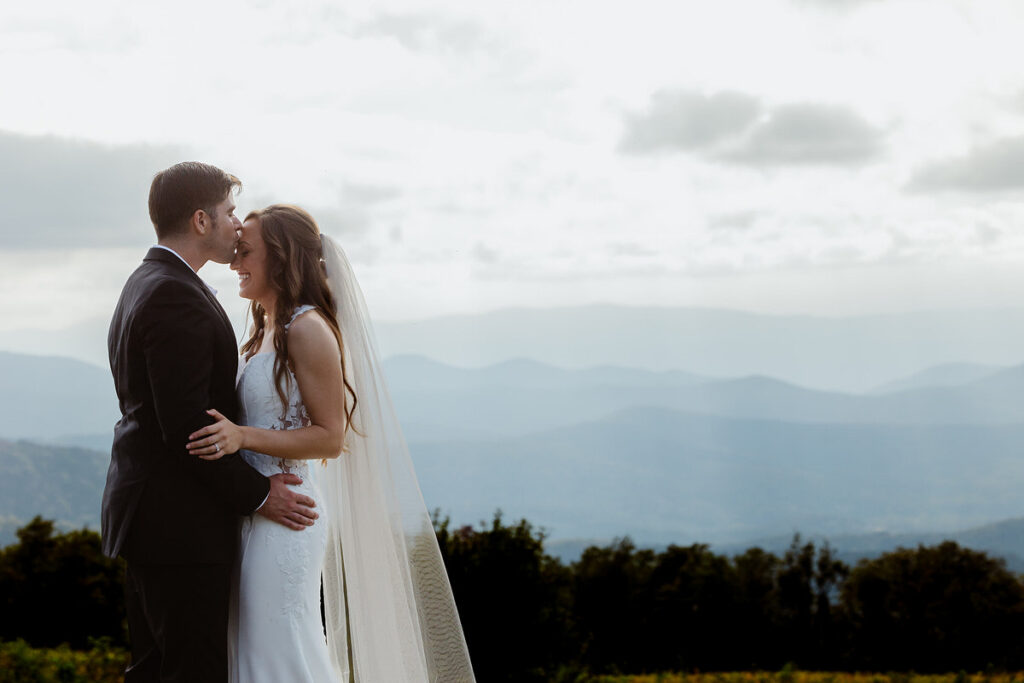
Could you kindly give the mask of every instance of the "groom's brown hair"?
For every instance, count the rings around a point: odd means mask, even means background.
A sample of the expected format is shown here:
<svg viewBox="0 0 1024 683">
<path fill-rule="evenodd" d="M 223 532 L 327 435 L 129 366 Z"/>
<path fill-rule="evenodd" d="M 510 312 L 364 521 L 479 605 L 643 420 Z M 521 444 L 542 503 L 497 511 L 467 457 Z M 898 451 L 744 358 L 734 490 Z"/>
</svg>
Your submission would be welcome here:
<svg viewBox="0 0 1024 683">
<path fill-rule="evenodd" d="M 152 182 L 149 195 L 149 214 L 159 240 L 185 231 L 189 220 L 196 211 L 201 209 L 216 219 L 215 207 L 226 198 L 233 189 L 242 187 L 238 178 L 212 165 L 199 162 L 181 162 L 156 174 Z"/>
</svg>

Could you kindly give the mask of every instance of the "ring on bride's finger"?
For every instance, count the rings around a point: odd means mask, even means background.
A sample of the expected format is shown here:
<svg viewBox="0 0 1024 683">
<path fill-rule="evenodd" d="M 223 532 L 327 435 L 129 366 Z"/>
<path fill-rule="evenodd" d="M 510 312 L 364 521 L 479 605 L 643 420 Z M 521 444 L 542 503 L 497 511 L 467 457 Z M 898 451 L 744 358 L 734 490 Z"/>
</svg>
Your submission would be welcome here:
<svg viewBox="0 0 1024 683">
<path fill-rule="evenodd" d="M 220 448 L 219 443 L 215 443 L 215 452 L 220 452 L 221 449 Z"/>
</svg>

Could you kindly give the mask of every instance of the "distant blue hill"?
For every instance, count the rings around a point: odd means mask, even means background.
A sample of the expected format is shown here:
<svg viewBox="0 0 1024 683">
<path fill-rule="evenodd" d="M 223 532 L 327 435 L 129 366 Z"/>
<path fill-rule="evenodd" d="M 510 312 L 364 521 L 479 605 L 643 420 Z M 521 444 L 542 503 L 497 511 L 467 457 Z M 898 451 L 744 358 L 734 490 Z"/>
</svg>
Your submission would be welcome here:
<svg viewBox="0 0 1024 683">
<path fill-rule="evenodd" d="M 876 395 L 845 394 L 808 389 L 767 377 L 712 379 L 677 373 L 654 374 L 623 370 L 603 375 L 601 370 L 569 371 L 551 368 L 546 378 L 540 364 L 530 364 L 531 373 L 503 374 L 495 368 L 475 370 L 456 368 L 418 358 L 404 357 L 399 365 L 389 365 L 392 392 L 398 411 L 412 439 L 483 436 L 515 436 L 602 417 L 631 407 L 649 406 L 702 415 L 797 422 L 876 424 L 991 424 L 1024 422 L 1024 366 L 1003 369 L 957 386 L 928 386 Z"/>
<path fill-rule="evenodd" d="M 748 543 L 751 539 L 786 538 L 794 531 L 836 539 L 851 537 L 881 529 L 917 535 L 961 528 L 1019 516 L 1024 464 L 1020 457 L 1024 425 L 915 425 L 815 424 L 696 415 L 655 407 L 625 409 L 600 419 L 519 436 L 411 441 L 410 446 L 426 503 L 450 515 L 456 525 L 488 520 L 499 507 L 509 519 L 525 518 L 549 531 L 551 539 L 631 537 L 647 543 Z M 108 454 L 78 449 L 21 442 L 0 442 L 0 516 L 24 520 L 38 513 L 69 522 L 96 519 Z"/>
<path fill-rule="evenodd" d="M 100 505 L 107 467 L 109 463 L 109 454 L 78 448 L 42 445 L 24 441 L 15 442 L 0 440 L 0 546 L 14 540 L 14 530 L 36 515 L 55 520 L 64 529 L 88 527 L 98 531 Z"/>
<path fill-rule="evenodd" d="M 515 437 L 602 418 L 628 408 L 648 406 L 710 416 L 835 424 L 1010 424 L 1024 421 L 1024 365 L 1001 369 L 949 386 L 926 386 L 872 395 L 843 394 L 809 389 L 768 377 L 710 378 L 677 371 L 658 372 L 617 367 L 566 370 L 527 360 L 510 361 L 478 369 L 459 368 L 412 355 L 389 359 L 384 365 L 398 411 L 409 440 Z M 9 378 L 0 399 L 0 438 L 26 438 L 106 450 L 118 414 L 109 375 L 104 369 L 67 359 L 0 353 L 0 373 Z"/>
<path fill-rule="evenodd" d="M 481 314 L 443 316 L 426 320 L 377 324 L 378 336 L 384 355 L 421 354 L 457 366 L 478 367 L 513 358 L 527 357 L 556 366 L 577 368 L 613 364 L 656 369 L 681 369 L 711 377 L 758 375 L 774 377 L 803 386 L 860 393 L 931 366 L 954 362 L 1007 366 L 1024 362 L 1024 308 L 904 312 L 894 314 L 839 317 L 800 315 L 770 315 L 722 309 L 595 305 L 574 307 L 505 309 Z"/>
<path fill-rule="evenodd" d="M 0 438 L 31 438 L 41 440 L 57 439 L 70 434 L 112 433 L 114 424 L 120 416 L 110 370 L 68 358 L 0 352 L 0 375 L 3 379 L 0 395 Z"/>
<path fill-rule="evenodd" d="M 801 386 L 860 393 L 933 366 L 952 363 L 1005 366 L 1024 363 L 1024 308 L 932 311 L 846 317 L 764 314 L 710 308 L 591 306 L 504 309 L 486 313 L 444 316 L 416 321 L 378 323 L 375 330 L 384 357 L 411 354 L 425 356 L 453 366 L 479 368 L 523 357 L 561 368 L 585 368 L 611 366 L 639 367 L 651 370 L 683 370 L 706 377 L 770 376 Z M 0 330 L 0 348 L 29 353 L 60 355 L 87 359 L 98 366 L 106 366 L 105 337 L 109 318 L 96 318 L 63 330 Z"/>
<path fill-rule="evenodd" d="M 525 517 L 548 528 L 553 538 L 604 538 L 626 534 L 650 542 L 736 542 L 799 531 L 833 536 L 882 529 L 925 531 L 959 528 L 1018 515 L 1024 463 L 1018 455 L 1024 439 L 1024 425 L 900 425 L 814 424 L 701 416 L 654 408 L 633 408 L 596 421 L 514 438 L 411 443 L 425 498 L 443 506 L 457 519 L 486 519 L 499 504 L 511 517 Z"/>
<path fill-rule="evenodd" d="M 870 393 L 875 394 L 890 393 L 927 388 L 960 386 L 983 379 L 1008 368 L 1000 366 L 965 363 L 947 363 L 930 367 L 905 377 L 890 381 L 874 389 Z"/>
</svg>

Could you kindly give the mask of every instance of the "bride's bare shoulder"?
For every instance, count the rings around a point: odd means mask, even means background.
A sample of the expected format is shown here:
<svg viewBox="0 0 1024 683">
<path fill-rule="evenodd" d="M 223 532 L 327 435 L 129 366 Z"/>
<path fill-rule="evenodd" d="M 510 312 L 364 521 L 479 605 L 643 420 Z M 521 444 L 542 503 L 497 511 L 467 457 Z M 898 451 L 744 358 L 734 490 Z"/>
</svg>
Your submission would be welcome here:
<svg viewBox="0 0 1024 683">
<path fill-rule="evenodd" d="M 332 330 L 319 310 L 314 308 L 304 312 L 295 317 L 288 329 L 288 347 L 289 355 L 293 361 L 300 363 L 304 360 L 315 362 L 319 359 L 333 359 L 338 357 L 338 345 Z"/>
</svg>

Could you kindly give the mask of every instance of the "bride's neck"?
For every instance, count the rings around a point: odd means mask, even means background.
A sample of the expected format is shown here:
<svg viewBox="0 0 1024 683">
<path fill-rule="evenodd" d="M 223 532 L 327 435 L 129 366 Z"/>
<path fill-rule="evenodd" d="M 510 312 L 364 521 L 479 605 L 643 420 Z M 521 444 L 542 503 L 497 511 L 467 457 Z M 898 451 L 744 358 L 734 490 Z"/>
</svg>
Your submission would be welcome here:
<svg viewBox="0 0 1024 683">
<path fill-rule="evenodd" d="M 266 317 L 265 321 L 265 325 L 273 329 L 273 323 L 275 319 L 276 311 L 276 298 L 273 299 L 261 300 L 259 302 L 265 312 Z"/>
</svg>

